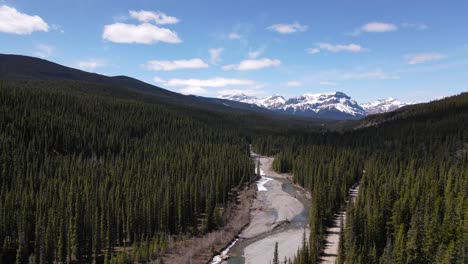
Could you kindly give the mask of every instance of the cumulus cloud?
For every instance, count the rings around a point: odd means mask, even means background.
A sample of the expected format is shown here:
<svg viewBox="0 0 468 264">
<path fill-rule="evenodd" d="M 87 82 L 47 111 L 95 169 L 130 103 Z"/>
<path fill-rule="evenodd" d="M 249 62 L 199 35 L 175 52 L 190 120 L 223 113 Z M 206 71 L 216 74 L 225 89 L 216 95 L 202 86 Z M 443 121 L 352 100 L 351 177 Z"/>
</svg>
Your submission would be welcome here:
<svg viewBox="0 0 468 264">
<path fill-rule="evenodd" d="M 221 60 L 221 53 L 222 53 L 224 49 L 222 48 L 213 48 L 215 49 L 210 49 L 209 52 L 210 56 L 210 60 L 211 64 L 215 64 L 214 65 L 218 64 Z"/>
<path fill-rule="evenodd" d="M 145 65 L 147 69 L 157 71 L 170 71 L 184 69 L 195 69 L 206 68 L 210 66 L 203 61 L 204 60 L 197 58 L 193 58 L 195 59 L 179 60 L 168 61 L 166 60 L 156 60 L 148 61 L 146 65 Z"/>
<path fill-rule="evenodd" d="M 279 66 L 281 63 L 281 61 L 277 59 L 262 58 L 260 59 L 250 59 L 241 61 L 239 64 L 233 64 L 222 66 L 223 70 L 240 70 L 238 71 L 254 70 L 263 69 L 263 68 Z"/>
<path fill-rule="evenodd" d="M 446 58 L 446 55 L 438 53 L 421 53 L 417 54 L 409 54 L 404 56 L 405 59 L 407 63 L 411 65 L 425 63 L 431 61 L 438 60 Z"/>
<path fill-rule="evenodd" d="M 196 94 L 201 95 L 208 94 L 210 89 L 217 89 L 222 88 L 222 90 L 217 90 L 216 93 L 221 94 L 235 94 L 241 92 L 248 94 L 265 93 L 261 89 L 265 85 L 260 84 L 253 80 L 247 79 L 242 79 L 219 77 L 215 77 L 207 79 L 198 79 L 194 78 L 188 79 L 170 79 L 166 80 L 160 77 L 154 77 L 154 81 L 159 84 L 163 86 L 170 87 L 175 87 L 175 89 L 181 93 L 186 94 Z M 240 87 L 240 89 L 234 88 L 235 87 Z"/>
<path fill-rule="evenodd" d="M 149 22 L 153 22 L 156 24 L 174 24 L 180 22 L 177 18 L 169 16 L 159 11 L 146 11 L 143 10 L 139 11 L 129 11 L 131 17 L 143 23 L 137 25 L 119 22 L 104 26 L 104 31 L 101 38 L 117 43 L 128 43 L 151 44 L 161 42 L 169 43 L 173 44 L 182 42 L 177 33 L 169 29 L 160 27 Z"/>
<path fill-rule="evenodd" d="M 196 78 L 188 79 L 173 79 L 165 80 L 159 77 L 155 77 L 153 81 L 164 84 L 167 86 L 175 87 L 179 86 L 188 87 L 204 87 L 217 88 L 229 86 L 243 85 L 246 86 L 252 86 L 256 84 L 256 82 L 252 80 L 246 79 L 238 79 L 232 78 L 216 77 L 208 79 L 194 79 Z"/>
<path fill-rule="evenodd" d="M 33 16 L 26 14 L 20 12 L 14 8 L 4 5 L 0 5 L 0 32 L 8 33 L 13 34 L 27 35 L 32 33 L 35 31 L 41 31 L 48 32 L 49 28 L 48 24 L 40 17 L 35 15 Z"/>
<path fill-rule="evenodd" d="M 44 59 L 49 58 L 53 53 L 55 49 L 54 47 L 49 45 L 44 44 L 40 44 L 36 46 L 36 50 L 33 53 L 34 56 Z"/>
<path fill-rule="evenodd" d="M 106 65 L 106 62 L 103 60 L 91 58 L 91 59 L 82 60 L 77 62 L 76 65 L 79 68 L 83 70 L 95 70 L 96 68 L 103 67 Z"/>
<path fill-rule="evenodd" d="M 359 28 L 358 28 L 351 34 L 357 36 L 358 35 L 364 32 L 373 33 L 378 33 L 389 32 L 398 30 L 398 28 L 396 25 L 389 23 L 375 22 L 372 22 L 365 24 Z"/>
<path fill-rule="evenodd" d="M 200 87 L 192 87 L 188 86 L 190 87 L 186 87 L 179 90 L 180 93 L 187 95 L 199 95 L 206 94 L 209 92 L 205 89 Z"/>
<path fill-rule="evenodd" d="M 299 24 L 300 23 L 296 22 L 292 24 L 275 24 L 267 28 L 268 30 L 275 31 L 281 34 L 290 34 L 292 33 L 306 31 L 308 28 L 308 26 Z"/>
<path fill-rule="evenodd" d="M 150 11 L 142 10 L 138 11 L 130 10 L 129 13 L 131 17 L 136 19 L 142 22 L 149 22 L 153 21 L 155 23 L 160 25 L 167 24 L 175 24 L 179 22 L 178 18 L 166 15 L 166 14 L 159 11 Z"/>
<path fill-rule="evenodd" d="M 240 34 L 233 32 L 229 34 L 228 37 L 228 38 L 232 40 L 239 39 L 242 37 Z"/>
<path fill-rule="evenodd" d="M 296 87 L 301 85 L 301 82 L 297 81 L 290 81 L 285 84 L 289 87 Z"/>
<path fill-rule="evenodd" d="M 168 29 L 159 27 L 148 23 L 144 23 L 139 25 L 128 24 L 122 23 L 113 23 L 115 24 L 105 25 L 103 34 L 102 38 L 109 41 L 117 43 L 130 43 L 151 44 L 159 42 L 164 42 L 173 44 L 182 42 L 177 33 Z"/>
</svg>

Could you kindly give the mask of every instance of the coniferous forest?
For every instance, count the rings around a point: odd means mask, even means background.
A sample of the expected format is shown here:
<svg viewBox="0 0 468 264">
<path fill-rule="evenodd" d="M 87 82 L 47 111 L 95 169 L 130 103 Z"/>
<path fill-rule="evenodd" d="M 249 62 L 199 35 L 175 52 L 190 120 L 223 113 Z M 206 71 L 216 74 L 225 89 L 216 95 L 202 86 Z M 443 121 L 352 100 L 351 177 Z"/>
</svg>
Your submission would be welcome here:
<svg viewBox="0 0 468 264">
<path fill-rule="evenodd" d="M 356 203 L 348 203 L 345 229 L 340 238 L 342 244 L 338 259 L 338 263 L 467 263 L 468 257 L 468 93 L 441 101 L 414 106 L 410 109 L 367 118 L 359 128 L 341 133 L 307 133 L 295 136 L 280 135 L 276 137 L 265 137 L 257 140 L 256 148 L 266 154 L 278 154 L 274 166 L 277 171 L 289 171 L 293 173 L 295 181 L 311 190 L 312 194 L 309 247 L 303 248 L 293 263 L 314 263 L 319 261 L 324 244 L 325 227 L 330 226 L 332 217 L 345 203 L 348 189 L 359 183 L 360 190 Z"/>
<path fill-rule="evenodd" d="M 297 255 L 294 263 L 317 263 L 324 246 L 325 228 L 331 224 L 332 215 L 344 207 L 348 191 L 356 183 L 361 187 L 356 203 L 348 203 L 345 229 L 341 235 L 342 244 L 338 258 L 340 263 L 467 263 L 468 219 L 468 93 L 435 102 L 413 106 L 390 113 L 370 117 L 339 130 L 307 125 L 300 126 L 286 122 L 280 123 L 267 116 L 219 112 L 167 103 L 123 89 L 98 84 L 69 81 L 1 81 L 0 86 L 0 257 L 2 263 L 12 263 L 145 262 L 157 258 L 165 249 L 170 236 L 179 234 L 200 235 L 222 226 L 222 208 L 230 201 L 232 193 L 251 180 L 254 170 L 249 151 L 249 143 L 257 153 L 275 156 L 274 169 L 281 172 L 293 172 L 295 182 L 310 190 L 312 194 L 310 213 L 310 237 L 307 245 Z M 133 249 L 131 255 L 123 253 L 128 246 Z"/>
<path fill-rule="evenodd" d="M 245 139 L 223 127 L 222 123 L 209 124 L 191 117 L 189 111 L 133 100 L 125 100 L 105 95 L 110 87 L 72 82 L 21 82 L 5 81 L 0 84 L 0 238 L 1 244 L 0 255 L 2 263 L 102 262 L 110 259 L 110 253 L 127 246 L 141 247 L 141 252 L 136 251 L 134 261 L 146 261 L 165 248 L 166 235 L 181 233 L 196 234 L 208 232 L 219 225 L 219 208 L 226 204 L 229 192 L 250 179 L 254 164 L 250 160 L 248 144 Z"/>
</svg>

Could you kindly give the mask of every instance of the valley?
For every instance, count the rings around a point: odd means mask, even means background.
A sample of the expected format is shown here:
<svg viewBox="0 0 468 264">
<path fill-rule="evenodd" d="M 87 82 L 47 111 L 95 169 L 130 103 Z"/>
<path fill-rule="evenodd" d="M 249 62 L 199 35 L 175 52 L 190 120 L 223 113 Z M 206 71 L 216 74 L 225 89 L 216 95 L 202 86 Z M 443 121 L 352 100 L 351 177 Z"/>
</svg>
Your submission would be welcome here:
<svg viewBox="0 0 468 264">
<path fill-rule="evenodd" d="M 302 0 L 278 1 L 261 0 L 71 1 L 50 0 L 32 1 L 0 0 L 0 264 L 468 264 L 468 23 L 467 0 L 435 1 L 314 1 Z"/>
<path fill-rule="evenodd" d="M 256 155 L 260 162 L 261 179 L 259 180 L 258 187 L 257 196 L 251 207 L 251 219 L 249 225 L 239 234 L 239 238 L 226 254 L 229 256 L 227 263 L 270 263 L 273 258 L 274 248 L 274 244 L 278 242 L 279 255 L 281 260 L 285 258 L 292 259 L 303 244 L 303 235 L 307 240 L 308 228 L 308 206 L 310 198 L 305 190 L 295 185 L 291 182 L 291 175 L 285 174 L 279 174 L 273 171 L 271 166 L 273 159 Z"/>
<path fill-rule="evenodd" d="M 2 263 L 207 263 L 266 263 L 284 261 L 295 264 L 326 262 L 349 263 L 382 263 L 397 262 L 462 263 L 464 258 L 466 186 L 468 182 L 466 146 L 468 117 L 468 94 L 464 93 L 428 103 L 409 105 L 393 111 L 368 116 L 352 121 L 324 120 L 277 113 L 238 102 L 238 107 L 229 106 L 229 100 L 180 95 L 140 83 L 137 90 L 133 79 L 119 87 L 111 77 L 80 72 L 45 62 L 44 68 L 58 67 L 64 74 L 62 78 L 48 78 L 59 75 L 46 71 L 30 75 L 28 63 L 44 63 L 40 60 L 19 57 L 20 70 L 13 71 L 25 79 L 15 80 L 8 77 L 0 81 L 0 241 L 4 241 L 0 256 Z M 350 188 L 355 196 L 359 181 L 359 197 L 348 204 Z M 3 67 L 0 76 L 12 76 L 12 69 Z M 323 100 L 322 95 L 304 97 L 304 100 Z M 341 101 L 334 98 L 324 100 L 333 104 Z M 139 90 L 145 87 L 155 89 L 150 92 Z"/>
</svg>

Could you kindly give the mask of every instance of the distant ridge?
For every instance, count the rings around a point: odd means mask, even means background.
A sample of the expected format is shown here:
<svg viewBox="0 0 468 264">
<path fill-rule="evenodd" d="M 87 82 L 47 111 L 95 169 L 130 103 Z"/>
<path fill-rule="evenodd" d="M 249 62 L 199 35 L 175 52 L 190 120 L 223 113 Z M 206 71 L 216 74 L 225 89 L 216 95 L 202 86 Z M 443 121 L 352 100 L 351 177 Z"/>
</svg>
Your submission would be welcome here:
<svg viewBox="0 0 468 264">
<path fill-rule="evenodd" d="M 349 96 L 342 92 L 331 92 L 327 93 L 306 94 L 287 99 L 280 95 L 276 95 L 260 98 L 243 94 L 224 95 L 220 97 L 229 100 L 252 104 L 277 112 L 282 113 L 319 118 L 338 119 L 359 119 L 368 115 L 382 113 L 395 110 L 409 104 L 403 103 L 393 98 L 379 100 L 371 103 L 361 105 L 354 100 Z"/>
</svg>

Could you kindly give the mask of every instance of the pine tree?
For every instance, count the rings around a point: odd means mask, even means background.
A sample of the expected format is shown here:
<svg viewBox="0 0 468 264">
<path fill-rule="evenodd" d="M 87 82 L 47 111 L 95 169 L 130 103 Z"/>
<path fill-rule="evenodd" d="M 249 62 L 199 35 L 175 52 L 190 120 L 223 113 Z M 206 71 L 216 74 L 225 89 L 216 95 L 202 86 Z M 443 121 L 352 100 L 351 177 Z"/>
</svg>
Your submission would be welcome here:
<svg viewBox="0 0 468 264">
<path fill-rule="evenodd" d="M 279 262 L 278 247 L 278 242 L 275 242 L 274 250 L 273 263 L 271 264 L 280 264 Z"/>
</svg>

